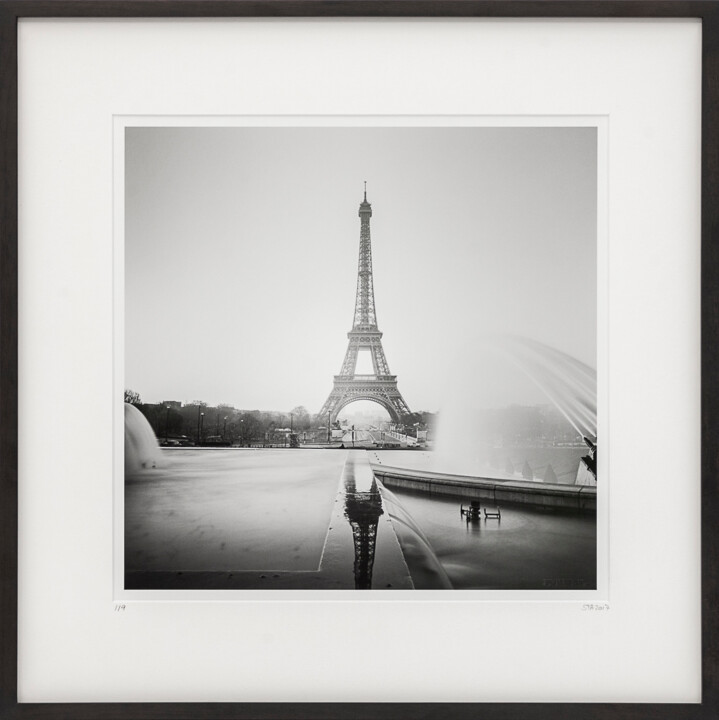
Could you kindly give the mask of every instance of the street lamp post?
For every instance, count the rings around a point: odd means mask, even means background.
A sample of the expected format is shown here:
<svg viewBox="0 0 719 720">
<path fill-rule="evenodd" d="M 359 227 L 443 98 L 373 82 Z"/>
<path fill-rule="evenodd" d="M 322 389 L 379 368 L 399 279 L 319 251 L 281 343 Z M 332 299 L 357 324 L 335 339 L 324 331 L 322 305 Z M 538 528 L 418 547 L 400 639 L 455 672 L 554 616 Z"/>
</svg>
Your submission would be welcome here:
<svg viewBox="0 0 719 720">
<path fill-rule="evenodd" d="M 202 406 L 198 405 L 198 409 L 197 428 L 197 444 L 199 447 L 200 441 L 200 427 L 201 415 L 202 415 L 201 411 L 201 407 Z"/>
<path fill-rule="evenodd" d="M 165 441 L 166 445 L 168 444 L 169 432 L 169 419 L 170 405 L 166 406 L 167 413 L 166 414 L 166 424 Z"/>
<path fill-rule="evenodd" d="M 197 433 L 198 437 L 197 442 L 198 446 L 201 444 L 203 427 L 204 425 L 204 413 L 199 411 L 198 407 L 198 428 Z"/>
<path fill-rule="evenodd" d="M 226 438 L 226 429 L 228 416 L 224 416 L 223 435 L 222 434 L 223 440 L 223 442 Z"/>
</svg>

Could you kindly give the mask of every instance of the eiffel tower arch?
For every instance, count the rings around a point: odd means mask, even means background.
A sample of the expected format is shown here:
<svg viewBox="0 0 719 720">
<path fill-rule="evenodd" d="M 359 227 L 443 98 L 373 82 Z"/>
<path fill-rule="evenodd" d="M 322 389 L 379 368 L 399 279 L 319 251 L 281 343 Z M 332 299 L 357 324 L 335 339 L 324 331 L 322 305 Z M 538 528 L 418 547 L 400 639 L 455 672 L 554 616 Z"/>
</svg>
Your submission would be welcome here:
<svg viewBox="0 0 719 720">
<path fill-rule="evenodd" d="M 375 402 L 386 409 L 393 421 L 397 422 L 401 415 L 410 413 L 409 409 L 397 386 L 397 376 L 391 374 L 381 342 L 383 334 L 377 327 L 373 283 L 370 226 L 372 211 L 371 204 L 367 201 L 366 182 L 365 184 L 364 199 L 359 208 L 360 226 L 360 243 L 356 299 L 353 326 L 347 335 L 349 342 L 340 373 L 334 376 L 334 387 L 319 413 L 320 419 L 330 415 L 330 422 L 334 422 L 342 408 L 354 401 L 365 400 Z M 369 350 L 372 361 L 373 374 L 356 374 L 358 355 L 361 350 Z"/>
</svg>

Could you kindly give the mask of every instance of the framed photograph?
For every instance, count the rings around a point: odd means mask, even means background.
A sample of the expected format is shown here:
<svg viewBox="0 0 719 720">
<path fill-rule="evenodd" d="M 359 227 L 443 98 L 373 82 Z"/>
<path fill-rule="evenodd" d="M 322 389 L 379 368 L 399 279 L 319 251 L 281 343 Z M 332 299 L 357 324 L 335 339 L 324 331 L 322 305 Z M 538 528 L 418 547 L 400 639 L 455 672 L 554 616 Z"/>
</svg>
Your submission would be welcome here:
<svg viewBox="0 0 719 720">
<path fill-rule="evenodd" d="M 11 717 L 586 717 L 707 718 L 717 714 L 716 616 L 715 353 L 717 83 L 718 9 L 705 2 L 372 3 L 58 2 L 46 3 L 2 2 L 2 326 L 3 545 L 2 578 L 3 710 Z"/>
</svg>

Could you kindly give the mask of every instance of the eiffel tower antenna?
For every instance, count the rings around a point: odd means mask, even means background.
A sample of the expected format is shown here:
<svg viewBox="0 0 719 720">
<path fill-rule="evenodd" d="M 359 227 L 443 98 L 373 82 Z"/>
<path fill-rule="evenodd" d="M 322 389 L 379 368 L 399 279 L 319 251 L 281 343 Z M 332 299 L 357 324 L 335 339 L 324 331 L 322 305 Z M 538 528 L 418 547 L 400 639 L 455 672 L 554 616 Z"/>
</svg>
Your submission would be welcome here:
<svg viewBox="0 0 719 720">
<path fill-rule="evenodd" d="M 398 389 L 396 375 L 391 375 L 381 342 L 382 334 L 377 327 L 373 284 L 370 223 L 372 212 L 371 204 L 367 201 L 365 180 L 364 199 L 359 207 L 360 227 L 360 240 L 356 299 L 353 326 L 348 335 L 349 343 L 339 375 L 335 375 L 333 389 L 319 413 L 320 417 L 330 416 L 330 422 L 334 422 L 343 407 L 356 400 L 368 400 L 376 402 L 385 408 L 395 423 L 404 414 L 409 414 L 409 409 Z M 370 375 L 355 375 L 359 350 L 370 350 L 374 372 Z"/>
</svg>

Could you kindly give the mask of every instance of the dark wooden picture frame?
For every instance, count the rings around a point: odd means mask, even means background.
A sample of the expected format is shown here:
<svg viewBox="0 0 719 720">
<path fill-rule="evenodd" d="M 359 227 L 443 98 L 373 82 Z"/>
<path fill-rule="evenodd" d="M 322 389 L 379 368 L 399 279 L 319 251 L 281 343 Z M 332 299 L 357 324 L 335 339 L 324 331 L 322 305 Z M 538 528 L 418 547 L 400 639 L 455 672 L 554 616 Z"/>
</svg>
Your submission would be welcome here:
<svg viewBox="0 0 719 720">
<path fill-rule="evenodd" d="M 719 130 L 719 0 L 0 0 L 0 261 L 0 602 L 1 703 L 0 718 L 290 718 L 478 718 L 713 718 L 719 716 L 719 611 L 715 603 L 719 593 L 719 494 L 716 487 L 719 474 Z M 291 704 L 277 703 L 141 703 L 17 704 L 18 560 L 18 93 L 17 22 L 19 18 L 254 17 L 417 17 L 610 18 L 699 18 L 702 22 L 702 104 L 701 373 L 702 478 L 701 482 L 702 598 L 702 702 L 698 704 L 636 704 L 486 703 L 482 704 L 392 703 Z"/>
</svg>

